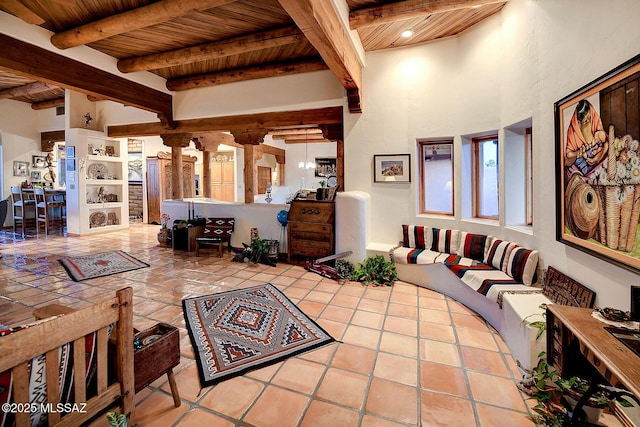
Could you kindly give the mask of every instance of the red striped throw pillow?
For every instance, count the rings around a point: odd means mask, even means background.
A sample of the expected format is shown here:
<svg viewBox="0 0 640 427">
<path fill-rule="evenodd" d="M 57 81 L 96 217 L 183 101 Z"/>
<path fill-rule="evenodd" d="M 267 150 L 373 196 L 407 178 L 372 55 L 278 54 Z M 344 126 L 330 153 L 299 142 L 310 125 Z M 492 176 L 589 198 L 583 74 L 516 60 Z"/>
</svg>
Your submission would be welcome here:
<svg viewBox="0 0 640 427">
<path fill-rule="evenodd" d="M 422 249 L 426 249 L 430 247 L 430 231 L 429 227 L 414 225 L 409 225 L 403 224 L 403 246 L 406 247 Z"/>
<path fill-rule="evenodd" d="M 505 271 L 505 266 L 509 259 L 509 256 L 512 250 L 517 247 L 517 244 L 508 241 L 504 241 L 499 239 L 495 239 L 492 243 L 489 250 L 486 255 L 484 259 L 484 263 L 490 265 L 496 269 Z"/>
<path fill-rule="evenodd" d="M 453 253 L 457 253 L 459 247 L 460 241 L 460 230 L 442 229 L 432 228 L 432 239 L 431 250 L 441 252 L 452 254 Z"/>
<path fill-rule="evenodd" d="M 475 234 L 461 231 L 460 246 L 457 252 L 460 256 L 480 261 L 484 261 L 486 253 L 489 248 L 492 239 L 490 236 L 482 234 Z"/>
</svg>

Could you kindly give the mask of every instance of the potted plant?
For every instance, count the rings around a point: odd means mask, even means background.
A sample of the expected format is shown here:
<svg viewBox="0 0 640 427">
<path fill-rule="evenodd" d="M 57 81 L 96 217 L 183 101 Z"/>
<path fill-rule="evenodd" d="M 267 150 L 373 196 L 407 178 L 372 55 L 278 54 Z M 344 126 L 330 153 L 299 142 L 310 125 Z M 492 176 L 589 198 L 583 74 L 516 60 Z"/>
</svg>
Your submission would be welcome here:
<svg viewBox="0 0 640 427">
<path fill-rule="evenodd" d="M 326 200 L 328 195 L 328 190 L 329 190 L 326 186 L 326 182 L 325 180 L 321 180 L 319 181 L 320 187 L 316 189 L 316 200 Z"/>
<path fill-rule="evenodd" d="M 634 396 L 623 390 L 603 386 L 599 384 L 592 384 L 588 381 L 576 376 L 567 379 L 562 377 L 546 360 L 544 351 L 538 355 L 539 361 L 528 377 L 520 381 L 518 388 L 539 402 L 533 408 L 538 414 L 537 424 L 548 426 L 584 425 L 575 422 L 597 423 L 604 409 L 616 401 L 622 406 L 631 406 L 624 396 L 632 397 L 635 401 Z"/>
<path fill-rule="evenodd" d="M 158 241 L 161 246 L 171 246 L 171 230 L 167 226 L 170 219 L 169 215 L 163 212 L 160 218 L 161 222 L 161 228 L 157 235 Z"/>
<path fill-rule="evenodd" d="M 349 261 L 343 260 L 336 260 L 336 270 L 341 277 L 348 280 L 363 282 L 366 285 L 372 284 L 375 285 L 385 285 L 390 286 L 394 284 L 397 279 L 397 272 L 394 263 L 385 259 L 382 255 L 367 258 L 356 269 Z"/>
<path fill-rule="evenodd" d="M 272 266 L 276 266 L 276 265 L 269 256 L 273 241 L 259 238 L 254 238 L 249 245 L 242 242 L 244 249 L 234 257 L 234 261 L 240 262 L 263 263 Z"/>
</svg>

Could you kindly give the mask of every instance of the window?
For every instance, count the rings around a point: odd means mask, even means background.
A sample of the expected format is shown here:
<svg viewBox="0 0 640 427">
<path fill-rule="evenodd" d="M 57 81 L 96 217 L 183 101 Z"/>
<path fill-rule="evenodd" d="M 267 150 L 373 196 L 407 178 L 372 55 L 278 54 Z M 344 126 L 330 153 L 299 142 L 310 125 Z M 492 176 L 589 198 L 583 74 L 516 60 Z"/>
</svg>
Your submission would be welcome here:
<svg viewBox="0 0 640 427">
<path fill-rule="evenodd" d="M 472 139 L 473 159 L 473 187 L 474 217 L 492 219 L 498 219 L 499 215 L 499 178 L 498 169 L 498 143 L 497 134 L 487 137 Z"/>
<path fill-rule="evenodd" d="M 532 128 L 530 127 L 525 130 L 525 165 L 526 175 L 525 179 L 526 209 L 526 226 L 533 226 L 533 147 Z"/>
<path fill-rule="evenodd" d="M 453 180 L 453 140 L 419 140 L 419 158 L 423 160 L 419 163 L 421 168 L 420 172 L 421 176 L 420 185 L 420 200 L 421 206 L 420 213 L 428 213 L 450 215 L 454 215 Z"/>
</svg>

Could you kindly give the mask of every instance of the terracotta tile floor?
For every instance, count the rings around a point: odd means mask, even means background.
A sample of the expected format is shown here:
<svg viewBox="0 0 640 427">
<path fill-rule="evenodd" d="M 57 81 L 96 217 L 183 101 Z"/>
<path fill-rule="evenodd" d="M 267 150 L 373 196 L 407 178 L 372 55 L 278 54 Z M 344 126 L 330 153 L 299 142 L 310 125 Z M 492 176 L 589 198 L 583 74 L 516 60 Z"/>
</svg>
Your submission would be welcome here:
<svg viewBox="0 0 640 427">
<path fill-rule="evenodd" d="M 52 234 L 45 238 L 14 239 L 11 233 L 0 233 L 0 296 L 0 323 L 15 325 L 31 321 L 33 308 L 56 302 L 75 307 L 83 307 L 127 285 L 134 289 L 134 327 L 144 329 L 160 321 L 174 324 L 181 332 L 181 364 L 174 370 L 183 405 L 174 407 L 166 377 L 161 378 L 136 395 L 136 422 L 143 426 L 359 426 L 441 426 L 512 427 L 533 425 L 528 410 L 534 403 L 525 400 L 516 387 L 518 375 L 514 362 L 500 336 L 479 317 L 459 303 L 440 294 L 399 281 L 392 287 L 364 287 L 357 283 L 340 284 L 283 262 L 274 267 L 234 263 L 228 253 L 222 259 L 209 255 L 197 257 L 158 246 L 156 238 L 158 226 L 135 224 L 127 230 L 78 238 Z M 196 365 L 181 310 L 182 298 L 260 284 L 266 281 L 273 283 L 339 342 L 200 390 Z M 115 249 L 120 249 L 150 264 L 150 268 L 74 283 L 56 261 L 60 255 L 79 255 Z"/>
</svg>

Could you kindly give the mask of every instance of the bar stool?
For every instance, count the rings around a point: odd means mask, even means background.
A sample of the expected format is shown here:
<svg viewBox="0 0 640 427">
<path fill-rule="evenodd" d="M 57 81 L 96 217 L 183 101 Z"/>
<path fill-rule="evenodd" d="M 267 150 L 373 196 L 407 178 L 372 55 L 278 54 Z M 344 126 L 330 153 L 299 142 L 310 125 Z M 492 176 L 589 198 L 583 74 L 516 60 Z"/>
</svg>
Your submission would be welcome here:
<svg viewBox="0 0 640 427">
<path fill-rule="evenodd" d="M 40 223 L 44 224 L 45 235 L 49 234 L 49 229 L 51 225 L 57 225 L 61 228 L 64 228 L 64 224 L 62 214 L 64 203 L 53 200 L 45 194 L 45 190 L 42 188 L 34 188 L 34 192 L 36 204 L 36 214 L 37 224 L 36 222 L 37 236 L 40 232 Z M 56 210 L 59 210 L 59 215 L 55 214 Z"/>
<path fill-rule="evenodd" d="M 21 233 L 22 237 L 25 237 L 26 227 L 26 223 L 31 221 L 35 222 L 35 215 L 32 217 L 29 212 L 35 212 L 35 200 L 29 197 L 23 192 L 21 187 L 11 187 L 11 198 L 13 209 L 13 231 L 16 235 L 18 223 L 20 223 Z"/>
</svg>

